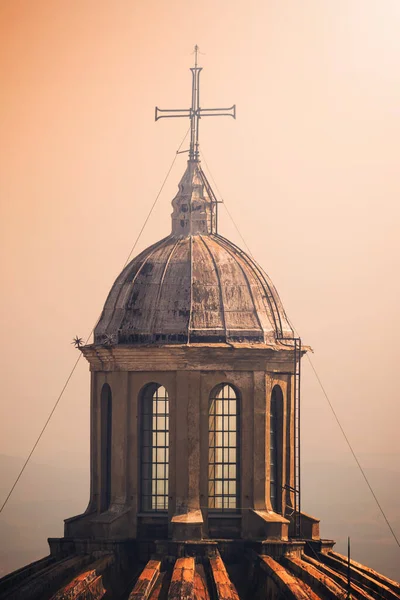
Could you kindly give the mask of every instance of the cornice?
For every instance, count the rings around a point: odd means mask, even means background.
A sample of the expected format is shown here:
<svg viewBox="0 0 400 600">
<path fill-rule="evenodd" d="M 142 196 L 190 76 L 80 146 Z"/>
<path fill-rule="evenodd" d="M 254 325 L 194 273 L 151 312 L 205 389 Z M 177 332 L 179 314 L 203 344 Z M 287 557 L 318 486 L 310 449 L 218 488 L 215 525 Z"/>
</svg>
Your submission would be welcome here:
<svg viewBox="0 0 400 600">
<path fill-rule="evenodd" d="M 96 345 L 88 345 L 81 348 L 83 354 L 90 364 L 91 371 L 137 371 L 135 372 L 190 370 L 221 370 L 250 371 L 261 370 L 283 372 L 293 372 L 293 350 L 279 344 L 273 345 L 238 345 L 216 344 L 210 345 L 194 344 L 192 345 L 142 345 L 132 346 L 122 345 L 111 347 L 107 347 Z M 308 351 L 310 347 L 302 347 L 302 356 Z"/>
</svg>

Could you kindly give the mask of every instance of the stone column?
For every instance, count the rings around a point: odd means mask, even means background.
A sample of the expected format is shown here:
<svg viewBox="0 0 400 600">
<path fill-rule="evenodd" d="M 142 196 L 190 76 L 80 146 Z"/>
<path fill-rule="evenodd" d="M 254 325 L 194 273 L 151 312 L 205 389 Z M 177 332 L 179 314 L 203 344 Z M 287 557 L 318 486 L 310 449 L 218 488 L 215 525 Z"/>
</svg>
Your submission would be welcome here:
<svg viewBox="0 0 400 600">
<path fill-rule="evenodd" d="M 200 507 L 200 371 L 177 371 L 175 419 L 175 456 L 176 484 L 176 502 L 175 513 L 172 519 L 172 537 L 177 540 L 194 539 L 201 539 L 203 519 Z"/>
<path fill-rule="evenodd" d="M 253 505 L 255 509 L 266 510 L 267 463 L 268 461 L 267 450 L 267 438 L 266 440 L 267 426 L 266 383 L 265 373 L 261 371 L 255 371 L 253 374 L 254 380 L 253 403 L 253 453 Z"/>
<path fill-rule="evenodd" d="M 247 523 L 247 530 L 243 532 L 245 537 L 278 540 L 288 539 L 288 527 L 289 521 L 281 515 L 274 512 L 271 505 L 270 496 L 270 403 L 274 380 L 273 374 L 254 370 L 253 415 L 254 449 L 253 474 L 253 508 L 249 512 Z"/>
<path fill-rule="evenodd" d="M 112 467 L 111 488 L 111 506 L 118 511 L 122 510 L 125 506 L 127 499 L 127 438 L 128 420 L 127 407 L 129 394 L 128 387 L 128 372 L 124 371 L 110 374 L 109 381 L 112 393 L 112 439 L 111 462 Z"/>
<path fill-rule="evenodd" d="M 136 538 L 137 532 L 137 515 L 140 505 L 140 499 L 138 494 L 139 488 L 139 433 L 138 429 L 139 415 L 139 406 L 138 408 L 140 386 L 136 380 L 135 373 L 129 372 L 128 377 L 127 419 L 127 457 L 126 461 L 127 477 L 126 485 L 127 495 L 127 503 L 131 508 L 129 524 L 129 535 Z"/>
</svg>

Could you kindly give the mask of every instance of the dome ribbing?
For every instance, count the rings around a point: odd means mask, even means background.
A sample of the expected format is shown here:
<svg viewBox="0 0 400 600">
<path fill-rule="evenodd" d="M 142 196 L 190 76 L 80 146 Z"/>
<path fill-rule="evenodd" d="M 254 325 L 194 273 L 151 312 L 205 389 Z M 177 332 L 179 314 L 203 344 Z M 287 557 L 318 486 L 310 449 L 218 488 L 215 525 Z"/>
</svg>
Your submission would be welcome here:
<svg viewBox="0 0 400 600">
<path fill-rule="evenodd" d="M 216 234 L 198 235 L 181 237 L 170 236 L 145 250 L 126 267 L 114 283 L 95 331 L 95 343 L 101 344 L 111 339 L 113 344 L 212 342 L 252 342 L 271 343 L 283 335 L 291 336 L 292 332 L 279 297 L 272 283 L 256 262 L 226 239 Z"/>
</svg>

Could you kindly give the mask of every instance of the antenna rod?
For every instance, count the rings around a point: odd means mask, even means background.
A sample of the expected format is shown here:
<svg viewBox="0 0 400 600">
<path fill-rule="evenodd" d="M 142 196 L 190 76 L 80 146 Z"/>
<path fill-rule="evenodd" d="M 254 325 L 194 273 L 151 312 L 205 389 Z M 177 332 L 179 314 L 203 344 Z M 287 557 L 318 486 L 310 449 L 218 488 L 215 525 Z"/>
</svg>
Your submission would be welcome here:
<svg viewBox="0 0 400 600">
<path fill-rule="evenodd" d="M 351 570 L 350 549 L 350 537 L 348 537 L 348 554 L 347 575 L 347 600 L 351 600 Z"/>
</svg>

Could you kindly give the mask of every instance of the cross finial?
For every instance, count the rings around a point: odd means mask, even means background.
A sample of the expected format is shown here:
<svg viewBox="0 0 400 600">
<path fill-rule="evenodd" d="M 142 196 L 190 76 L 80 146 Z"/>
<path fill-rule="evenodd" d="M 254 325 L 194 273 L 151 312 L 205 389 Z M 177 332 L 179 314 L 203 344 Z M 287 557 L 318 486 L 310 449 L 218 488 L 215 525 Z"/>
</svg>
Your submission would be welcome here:
<svg viewBox="0 0 400 600">
<path fill-rule="evenodd" d="M 200 107 L 200 75 L 202 68 L 198 66 L 198 60 L 199 48 L 196 44 L 194 48 L 195 60 L 195 66 L 190 69 L 192 73 L 192 96 L 191 107 L 188 109 L 160 109 L 156 106 L 155 113 L 155 119 L 156 121 L 162 118 L 181 117 L 185 117 L 190 119 L 190 138 L 189 161 L 199 162 L 199 122 L 201 117 L 210 116 L 230 116 L 236 119 L 236 106 L 234 105 L 228 108 L 216 108 L 204 109 Z"/>
</svg>

